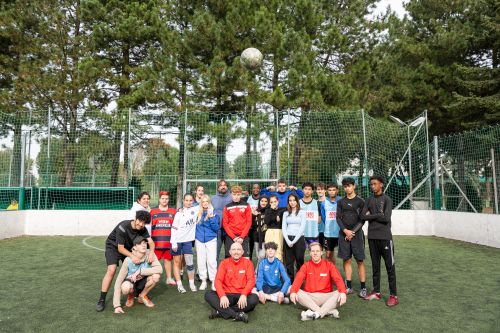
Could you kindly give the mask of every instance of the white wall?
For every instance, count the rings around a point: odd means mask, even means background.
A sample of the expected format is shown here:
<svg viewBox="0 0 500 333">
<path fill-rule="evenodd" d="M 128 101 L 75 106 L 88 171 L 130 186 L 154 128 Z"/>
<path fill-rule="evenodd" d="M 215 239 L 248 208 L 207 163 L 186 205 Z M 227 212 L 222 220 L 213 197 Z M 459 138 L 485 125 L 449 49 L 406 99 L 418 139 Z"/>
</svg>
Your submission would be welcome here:
<svg viewBox="0 0 500 333">
<path fill-rule="evenodd" d="M 129 211 L 109 210 L 105 211 L 87 210 L 70 211 L 64 210 L 29 210 L 25 211 L 0 211 L 0 239 L 25 235 L 54 235 L 77 236 L 89 235 L 96 236 L 106 236 L 121 221 L 127 218 Z M 398 210 L 393 212 L 392 223 L 392 230 L 394 235 L 409 235 L 436 236 L 453 239 L 500 248 L 500 215 L 449 212 L 445 211 L 419 210 Z"/>
</svg>

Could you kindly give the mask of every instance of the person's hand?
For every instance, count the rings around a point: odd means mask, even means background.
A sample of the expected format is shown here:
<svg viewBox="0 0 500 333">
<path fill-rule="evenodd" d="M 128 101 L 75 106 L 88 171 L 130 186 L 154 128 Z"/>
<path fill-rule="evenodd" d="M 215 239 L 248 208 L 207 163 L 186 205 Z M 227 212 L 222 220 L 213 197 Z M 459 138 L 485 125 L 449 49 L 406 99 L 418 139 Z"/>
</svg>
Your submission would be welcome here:
<svg viewBox="0 0 500 333">
<path fill-rule="evenodd" d="M 278 304 L 282 304 L 284 301 L 284 294 L 281 292 L 279 292 L 278 295 Z"/>
<path fill-rule="evenodd" d="M 259 214 L 260 214 L 256 209 L 252 209 L 252 214 L 256 216 Z"/>
<path fill-rule="evenodd" d="M 270 192 L 274 192 L 275 190 L 275 186 L 271 186 L 273 185 L 269 186 L 268 185 L 267 190 Z"/>
<path fill-rule="evenodd" d="M 339 296 L 338 300 L 339 306 L 341 306 L 346 303 L 347 297 L 345 293 L 340 293 Z"/>
<path fill-rule="evenodd" d="M 288 190 L 294 191 L 292 190 L 297 190 L 297 187 L 292 185 L 291 184 L 288 188 L 290 189 Z"/>
<path fill-rule="evenodd" d="M 150 251 L 148 255 L 147 262 L 151 264 L 154 260 L 154 258 L 155 256 L 153 251 Z"/>
<path fill-rule="evenodd" d="M 246 308 L 247 304 L 247 296 L 243 294 L 241 294 L 239 299 L 237 305 L 238 303 L 238 308 L 241 309 L 242 309 Z"/>
<path fill-rule="evenodd" d="M 348 229 L 343 229 L 343 231 L 346 236 L 346 237 L 350 238 L 354 237 L 352 236 L 354 233 L 354 232 Z"/>
<path fill-rule="evenodd" d="M 290 301 L 295 304 L 297 303 L 297 293 L 291 293 L 290 296 Z"/>
<path fill-rule="evenodd" d="M 170 249 L 174 252 L 177 252 L 178 247 L 176 246 L 177 247 L 173 247 Z"/>
<path fill-rule="evenodd" d="M 124 314 L 124 312 L 121 306 L 118 307 L 117 306 L 114 310 L 114 313 L 117 314 Z"/>
<path fill-rule="evenodd" d="M 265 293 L 262 291 L 260 291 L 258 295 L 260 303 L 265 304 L 266 300 Z"/>
<path fill-rule="evenodd" d="M 136 282 L 138 279 L 140 271 L 140 269 L 136 271 L 130 276 L 130 279 L 133 281 L 131 282 Z"/>
<path fill-rule="evenodd" d="M 137 257 L 134 255 L 133 254 L 130 258 L 134 264 L 138 264 L 141 263 L 142 260 Z"/>
<path fill-rule="evenodd" d="M 239 237 L 238 237 L 236 241 L 237 242 L 241 244 L 243 243 L 243 238 Z"/>
<path fill-rule="evenodd" d="M 229 307 L 229 300 L 227 296 L 224 296 L 220 298 L 220 306 L 225 309 Z"/>
</svg>

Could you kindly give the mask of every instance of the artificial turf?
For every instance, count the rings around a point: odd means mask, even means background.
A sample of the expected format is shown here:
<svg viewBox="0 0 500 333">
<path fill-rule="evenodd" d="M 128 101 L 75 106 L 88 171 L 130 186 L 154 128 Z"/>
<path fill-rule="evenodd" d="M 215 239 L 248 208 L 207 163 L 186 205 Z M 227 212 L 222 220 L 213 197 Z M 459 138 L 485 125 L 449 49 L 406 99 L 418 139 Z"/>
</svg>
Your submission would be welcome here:
<svg viewBox="0 0 500 333">
<path fill-rule="evenodd" d="M 122 315 L 113 315 L 112 289 L 108 295 L 106 310 L 96 314 L 95 304 L 99 295 L 100 283 L 105 270 L 104 253 L 82 245 L 83 237 L 22 237 L 0 241 L 1 264 L 0 277 L 0 331 L 5 332 L 231 332 L 237 331 L 250 332 L 379 332 L 383 331 L 402 332 L 500 332 L 500 249 L 493 248 L 433 237 L 395 237 L 395 244 L 398 292 L 400 303 L 396 308 L 387 308 L 383 301 L 366 302 L 353 295 L 349 295 L 347 304 L 340 309 L 341 319 L 326 318 L 321 320 L 300 322 L 300 307 L 293 305 L 279 305 L 272 303 L 260 304 L 249 316 L 251 321 L 247 324 L 208 319 L 209 307 L 204 301 L 202 292 L 179 294 L 174 287 L 167 287 L 162 276 L 162 284 L 156 287 L 151 294 L 156 307 L 152 309 L 137 304 Z M 90 245 L 100 248 L 104 248 L 104 237 L 97 237 L 86 241 Z M 386 300 L 388 285 L 386 275 L 382 266 L 382 292 Z M 367 258 L 367 288 L 371 289 L 371 262 Z M 358 290 L 357 270 L 354 266 L 353 287 Z M 341 264 L 336 262 L 342 273 Z"/>
</svg>

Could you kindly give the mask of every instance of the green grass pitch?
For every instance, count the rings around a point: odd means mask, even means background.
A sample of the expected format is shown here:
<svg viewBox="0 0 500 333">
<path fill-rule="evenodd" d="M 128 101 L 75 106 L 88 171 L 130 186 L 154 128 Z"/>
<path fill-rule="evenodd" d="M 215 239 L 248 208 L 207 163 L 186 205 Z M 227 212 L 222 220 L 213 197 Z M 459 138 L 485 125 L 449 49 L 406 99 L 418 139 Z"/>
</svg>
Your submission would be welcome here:
<svg viewBox="0 0 500 333">
<path fill-rule="evenodd" d="M 371 332 L 500 332 L 500 249 L 497 249 L 434 237 L 395 237 L 397 277 L 400 303 L 396 308 L 387 308 L 382 301 L 365 302 L 354 295 L 349 295 L 347 304 L 340 309 L 341 319 L 326 318 L 316 321 L 303 322 L 299 321 L 301 309 L 294 305 L 279 305 L 272 303 L 257 306 L 256 310 L 250 314 L 250 323 L 246 324 L 229 321 L 208 319 L 209 307 L 204 301 L 202 292 L 179 294 L 174 287 L 167 287 L 163 281 L 151 294 L 156 305 L 153 310 L 137 304 L 123 315 L 113 315 L 111 291 L 108 295 L 106 310 L 96 314 L 95 306 L 105 268 L 104 253 L 83 245 L 83 237 L 23 237 L 0 241 L 1 266 L 0 275 L 0 332 L 236 332 Z M 89 245 L 104 248 L 104 237 L 96 237 L 87 241 Z M 371 263 L 367 259 L 367 288 L 371 289 Z M 386 299 L 388 284 L 384 271 L 382 277 L 382 292 Z M 359 289 L 356 267 L 354 269 L 354 288 Z"/>
</svg>

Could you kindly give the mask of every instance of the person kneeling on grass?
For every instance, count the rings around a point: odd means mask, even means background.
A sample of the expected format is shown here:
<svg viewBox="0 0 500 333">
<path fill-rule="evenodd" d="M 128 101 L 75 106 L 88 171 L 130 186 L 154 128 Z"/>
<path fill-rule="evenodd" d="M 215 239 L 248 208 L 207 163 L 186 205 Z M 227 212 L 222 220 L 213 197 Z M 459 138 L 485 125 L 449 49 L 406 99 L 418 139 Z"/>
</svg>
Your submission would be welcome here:
<svg viewBox="0 0 500 333">
<path fill-rule="evenodd" d="M 346 289 L 342 277 L 334 264 L 328 260 L 322 259 L 322 246 L 318 243 L 311 243 L 309 247 L 310 249 L 311 260 L 304 264 L 298 272 L 290 290 L 290 300 L 295 304 L 298 302 L 309 310 L 301 312 L 301 321 L 318 319 L 327 316 L 332 316 L 339 319 L 339 314 L 337 307 L 342 306 L 346 301 Z M 332 279 L 338 290 L 333 292 L 332 286 Z M 305 279 L 304 291 L 300 289 Z"/>
<path fill-rule="evenodd" d="M 264 247 L 266 252 L 266 258 L 261 261 L 258 267 L 257 275 L 256 288 L 252 291 L 259 296 L 259 300 L 263 305 L 268 300 L 282 304 L 282 303 L 289 304 L 289 299 L 284 295 L 287 295 L 291 284 L 291 281 L 283 264 L 279 259 L 275 258 L 276 251 L 278 247 L 275 242 L 264 243 Z"/>
<path fill-rule="evenodd" d="M 147 295 L 159 281 L 162 271 L 162 267 L 155 255 L 155 257 L 151 265 L 147 261 L 147 240 L 141 236 L 137 236 L 134 240 L 134 245 L 132 252 L 136 258 L 141 259 L 140 263 L 135 264 L 128 256 L 124 261 L 117 278 L 115 282 L 113 302 L 114 308 L 114 313 L 124 313 L 122 308 L 120 299 L 121 293 L 127 296 L 126 307 L 132 307 L 134 303 L 134 295 L 138 296 L 138 302 L 150 308 L 155 306 L 147 296 Z"/>
<path fill-rule="evenodd" d="M 235 241 L 231 246 L 229 250 L 230 257 L 225 259 L 220 263 L 215 280 L 216 291 L 210 290 L 205 293 L 205 299 L 212 308 L 209 319 L 222 318 L 248 323 L 248 316 L 246 313 L 252 311 L 258 303 L 258 297 L 251 292 L 255 285 L 254 267 L 250 260 L 242 257 L 244 251 L 242 245 Z"/>
</svg>

